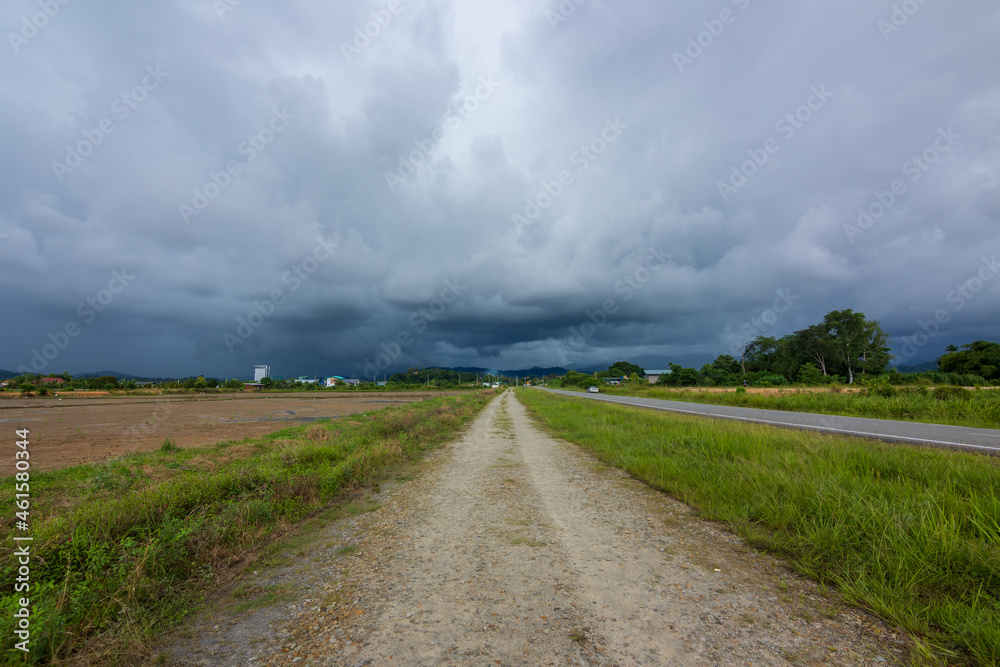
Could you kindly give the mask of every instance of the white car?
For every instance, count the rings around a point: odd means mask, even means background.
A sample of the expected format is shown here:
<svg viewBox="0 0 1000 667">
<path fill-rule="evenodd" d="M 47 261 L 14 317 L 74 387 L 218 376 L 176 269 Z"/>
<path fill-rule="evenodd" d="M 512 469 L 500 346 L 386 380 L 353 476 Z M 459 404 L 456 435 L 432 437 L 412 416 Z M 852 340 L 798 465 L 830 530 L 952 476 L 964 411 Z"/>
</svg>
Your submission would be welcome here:
<svg viewBox="0 0 1000 667">
<path fill-rule="evenodd" d="M 599 388 L 596 386 L 590 386 L 587 391 L 590 393 L 599 393 Z"/>
</svg>

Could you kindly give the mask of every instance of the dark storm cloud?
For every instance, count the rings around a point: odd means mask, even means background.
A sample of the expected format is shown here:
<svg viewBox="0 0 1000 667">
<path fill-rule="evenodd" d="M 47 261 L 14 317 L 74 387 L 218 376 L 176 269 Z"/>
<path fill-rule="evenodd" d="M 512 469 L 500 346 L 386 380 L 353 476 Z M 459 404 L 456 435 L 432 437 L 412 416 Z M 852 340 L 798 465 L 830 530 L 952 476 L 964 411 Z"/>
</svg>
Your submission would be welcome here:
<svg viewBox="0 0 1000 667">
<path fill-rule="evenodd" d="M 21 0 L 4 5 L 0 21 L 7 38 L 0 78 L 0 260 L 5 327 L 0 342 L 0 367 L 83 371 L 109 367 L 136 373 L 247 375 L 253 363 L 269 363 L 280 375 L 391 370 L 424 364 L 514 367 L 592 364 L 626 357 L 659 366 L 675 360 L 706 360 L 726 351 L 747 331 L 776 336 L 810 325 L 832 309 L 853 308 L 879 320 L 897 340 L 938 327 L 907 360 L 934 358 L 948 344 L 995 337 L 1000 277 L 987 274 L 1000 247 L 1000 94 L 994 74 L 1000 13 L 992 3 L 787 3 L 780 7 L 752 0 L 664 6 L 652 3 L 411 1 L 334 4 L 179 1 L 124 7 L 105 2 L 34 3 Z"/>
</svg>

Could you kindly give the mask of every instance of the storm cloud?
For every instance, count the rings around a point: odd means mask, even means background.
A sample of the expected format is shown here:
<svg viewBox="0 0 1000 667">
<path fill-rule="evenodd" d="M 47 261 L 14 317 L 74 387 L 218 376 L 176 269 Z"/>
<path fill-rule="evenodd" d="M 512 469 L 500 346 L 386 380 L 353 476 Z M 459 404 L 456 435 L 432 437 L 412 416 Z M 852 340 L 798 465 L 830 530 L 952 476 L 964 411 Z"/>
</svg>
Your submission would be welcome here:
<svg viewBox="0 0 1000 667">
<path fill-rule="evenodd" d="M 760 0 L 667 3 L 584 0 L 396 0 L 349 3 L 166 0 L 132 6 L 103 0 L 11 0 L 0 11 L 5 43 L 0 49 L 0 305 L 0 368 L 82 372 L 109 368 L 138 375 L 247 376 L 255 363 L 269 363 L 276 375 L 383 372 L 425 365 L 511 368 L 594 365 L 624 358 L 658 368 L 670 362 L 702 363 L 730 350 L 747 331 L 779 336 L 815 323 L 829 310 L 852 308 L 880 321 L 909 364 L 936 358 L 948 344 L 998 339 L 1000 230 L 1000 7 L 988 0 L 948 3 L 932 0 L 764 3 Z"/>
</svg>

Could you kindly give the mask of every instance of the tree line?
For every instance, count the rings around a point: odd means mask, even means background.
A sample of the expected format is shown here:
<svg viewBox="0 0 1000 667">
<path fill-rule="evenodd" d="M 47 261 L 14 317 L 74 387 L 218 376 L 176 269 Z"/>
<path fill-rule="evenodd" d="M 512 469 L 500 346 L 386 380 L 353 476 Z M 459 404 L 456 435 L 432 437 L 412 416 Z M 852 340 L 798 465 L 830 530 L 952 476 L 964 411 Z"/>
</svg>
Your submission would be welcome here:
<svg viewBox="0 0 1000 667">
<path fill-rule="evenodd" d="M 869 319 L 862 313 L 849 309 L 830 312 L 818 323 L 780 338 L 761 336 L 737 341 L 733 350 L 736 354 L 724 354 L 699 369 L 669 363 L 669 373 L 660 376 L 658 384 L 666 386 L 780 386 L 794 383 L 811 386 L 827 384 L 852 384 L 860 380 L 880 377 L 896 384 L 924 381 L 967 386 L 1000 382 L 1000 344 L 984 341 L 948 347 L 945 354 L 938 359 L 938 371 L 902 375 L 889 365 L 892 360 L 888 336 L 877 321 Z M 606 377 L 628 377 L 628 382 L 644 382 L 642 368 L 624 361 L 615 363 L 606 371 L 592 375 L 570 371 L 559 382 L 564 386 L 589 386 Z"/>
</svg>

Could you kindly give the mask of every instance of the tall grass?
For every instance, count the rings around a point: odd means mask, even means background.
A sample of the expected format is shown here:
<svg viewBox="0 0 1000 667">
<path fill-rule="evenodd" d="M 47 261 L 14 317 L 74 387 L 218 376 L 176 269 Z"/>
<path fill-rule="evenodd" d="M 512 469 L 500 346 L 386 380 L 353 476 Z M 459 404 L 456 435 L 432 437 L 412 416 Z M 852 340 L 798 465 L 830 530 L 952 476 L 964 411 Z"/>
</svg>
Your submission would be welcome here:
<svg viewBox="0 0 1000 667">
<path fill-rule="evenodd" d="M 862 391 L 847 392 L 838 388 L 815 391 L 778 390 L 782 393 L 741 392 L 736 390 L 708 392 L 695 389 L 672 389 L 650 386 L 628 387 L 601 387 L 603 393 L 700 403 L 790 411 L 942 424 L 986 428 L 1000 428 L 1000 389 L 986 389 L 955 391 L 951 388 L 928 389 L 924 387 L 895 389 L 893 396 L 883 396 Z"/>
<path fill-rule="evenodd" d="M 213 447 L 190 449 L 163 446 L 159 452 L 125 457 L 112 462 L 31 475 L 31 493 L 33 497 L 30 592 L 14 593 L 17 560 L 12 557 L 13 517 L 6 521 L 6 537 L 0 550 L 0 636 L 7 637 L 1 655 L 12 664 L 49 664 L 86 651 L 89 663 L 128 664 L 159 631 L 182 618 L 211 585 L 216 574 L 241 561 L 277 531 L 321 510 L 347 491 L 374 478 L 382 468 L 414 457 L 424 450 L 448 440 L 483 408 L 491 397 L 484 392 L 411 404 L 329 423 L 294 427 L 258 439 L 221 443 Z M 30 654 L 10 648 L 17 598 L 30 597 L 32 604 Z M 14 489 L 13 478 L 0 479 L 0 488 Z"/>
<path fill-rule="evenodd" d="M 593 451 L 597 456 L 698 509 L 706 517 L 725 522 L 752 544 L 781 555 L 800 572 L 835 586 L 850 600 L 923 637 L 944 657 L 971 659 L 985 666 L 1000 662 L 1000 461 L 976 455 L 877 443 L 664 413 L 556 396 L 539 391 L 521 390 L 517 395 L 553 433 Z"/>
</svg>

